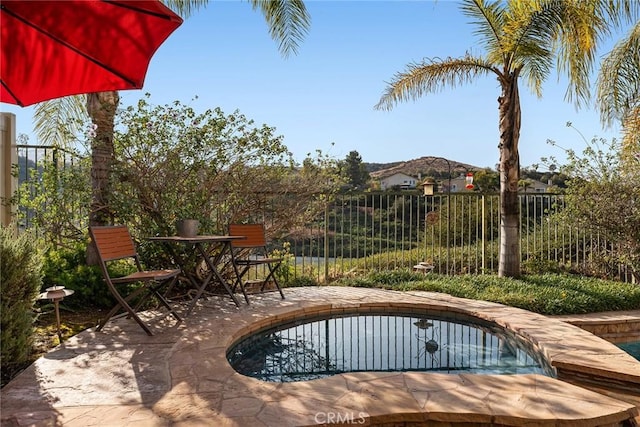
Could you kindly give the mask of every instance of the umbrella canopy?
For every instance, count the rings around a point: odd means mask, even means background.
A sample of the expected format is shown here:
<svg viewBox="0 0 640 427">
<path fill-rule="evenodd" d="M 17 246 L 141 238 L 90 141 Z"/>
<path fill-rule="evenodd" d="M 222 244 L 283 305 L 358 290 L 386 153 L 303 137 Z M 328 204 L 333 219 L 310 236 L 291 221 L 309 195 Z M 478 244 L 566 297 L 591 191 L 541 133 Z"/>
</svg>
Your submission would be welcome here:
<svg viewBox="0 0 640 427">
<path fill-rule="evenodd" d="M 182 22 L 181 18 L 157 0 L 0 0 L 0 101 L 25 106 L 55 98 L 72 95 L 113 90 L 138 89 L 142 87 L 150 59 L 157 49 Z"/>
</svg>

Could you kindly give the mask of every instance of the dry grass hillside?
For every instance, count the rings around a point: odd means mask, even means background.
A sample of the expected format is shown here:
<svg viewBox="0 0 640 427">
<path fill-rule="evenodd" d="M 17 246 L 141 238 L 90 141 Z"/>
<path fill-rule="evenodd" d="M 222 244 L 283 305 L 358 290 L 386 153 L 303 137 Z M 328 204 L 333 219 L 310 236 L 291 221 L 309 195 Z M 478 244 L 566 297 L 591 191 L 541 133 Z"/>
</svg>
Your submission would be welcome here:
<svg viewBox="0 0 640 427">
<path fill-rule="evenodd" d="M 403 173 L 415 177 L 422 176 L 422 177 L 448 174 L 449 170 L 448 160 L 451 167 L 451 171 L 453 176 L 469 171 L 479 170 L 483 168 L 448 159 L 444 159 L 430 156 L 426 156 L 420 158 L 401 162 L 391 163 L 384 167 L 380 164 L 375 165 L 375 170 L 370 169 L 370 178 L 377 179 L 397 173 Z"/>
</svg>

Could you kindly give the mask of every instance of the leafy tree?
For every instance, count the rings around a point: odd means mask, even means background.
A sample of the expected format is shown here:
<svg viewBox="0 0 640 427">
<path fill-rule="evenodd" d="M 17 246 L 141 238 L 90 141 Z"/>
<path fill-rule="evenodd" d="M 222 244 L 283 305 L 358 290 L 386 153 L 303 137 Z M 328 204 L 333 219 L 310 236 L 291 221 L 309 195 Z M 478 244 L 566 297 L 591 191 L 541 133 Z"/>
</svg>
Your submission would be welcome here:
<svg viewBox="0 0 640 427">
<path fill-rule="evenodd" d="M 474 173 L 474 184 L 479 191 L 483 193 L 487 193 L 494 192 L 498 191 L 500 187 L 500 183 L 499 174 L 489 168 L 485 168 Z"/>
<path fill-rule="evenodd" d="M 169 105 L 155 106 L 142 98 L 136 107 L 129 107 L 119 114 L 118 130 L 115 134 L 116 162 L 112 182 L 114 190 L 110 204 L 118 214 L 118 219 L 131 225 L 144 235 L 175 234 L 176 220 L 191 218 L 200 220 L 202 232 L 223 234 L 230 222 L 253 220 L 267 223 L 270 233 L 280 232 L 301 224 L 324 207 L 324 202 L 318 195 L 335 187 L 336 165 L 319 151 L 316 158 L 308 157 L 301 166 L 295 164 L 281 137 L 275 134 L 275 129 L 266 125 L 258 126 L 237 111 L 228 115 L 218 108 L 199 113 L 177 101 Z"/>
<path fill-rule="evenodd" d="M 108 203 L 111 194 L 110 181 L 111 166 L 114 160 L 114 148 L 113 139 L 115 115 L 119 105 L 119 97 L 117 91 L 110 91 L 77 96 L 60 98 L 37 105 L 35 111 L 36 132 L 42 144 L 67 143 L 69 136 L 79 132 L 78 124 L 88 117 L 95 126 L 96 134 L 91 143 L 92 156 L 92 196 L 89 214 L 89 225 L 107 224 L 111 222 L 114 214 Z M 302 0 L 249 0 L 252 7 L 261 11 L 267 22 L 270 34 L 279 44 L 279 49 L 284 56 L 297 52 L 298 44 L 304 37 L 310 25 L 310 18 Z M 181 15 L 188 16 L 194 11 L 206 6 L 209 1 L 199 0 L 164 0 L 165 4 Z M 88 263 L 93 264 L 98 260 L 91 244 L 87 253 Z"/>
<path fill-rule="evenodd" d="M 528 191 L 529 187 L 531 187 L 533 185 L 533 181 L 530 179 L 526 178 L 524 179 L 520 179 L 518 183 L 518 186 L 523 189 L 524 192 Z"/>
<path fill-rule="evenodd" d="M 533 164 L 529 167 L 521 169 L 521 178 L 526 179 L 535 180 L 550 184 L 546 191 L 549 192 L 557 192 L 562 188 L 566 188 L 566 182 L 568 178 L 567 176 L 557 172 L 557 165 L 553 163 L 546 156 L 541 158 L 542 165 L 546 166 L 547 171 L 539 171 L 540 164 Z"/>
<path fill-rule="evenodd" d="M 569 81 L 567 98 L 574 101 L 578 106 L 589 99 L 589 75 L 599 41 L 608 34 L 612 25 L 620 23 L 622 19 L 630 19 L 637 11 L 639 3 L 620 0 L 562 0 L 512 1 L 464 0 L 461 6 L 462 12 L 471 18 L 486 54 L 482 57 L 468 53 L 459 58 L 429 59 L 422 62 L 409 64 L 404 72 L 396 73 L 375 108 L 390 109 L 400 101 L 415 100 L 426 94 L 438 91 L 447 86 L 452 87 L 471 82 L 481 76 L 493 75 L 497 78 L 501 91 L 498 101 L 500 138 L 499 149 L 501 240 L 499 266 L 499 276 L 520 276 L 520 224 L 518 193 L 519 171 L 519 141 L 521 122 L 519 91 L 520 77 L 524 78 L 531 90 L 538 96 L 542 96 L 542 85 L 551 73 L 555 62 L 559 71 L 567 73 Z"/>
<path fill-rule="evenodd" d="M 349 186 L 354 189 L 362 189 L 367 183 L 369 179 L 369 173 L 366 168 L 359 153 L 354 150 L 347 155 L 343 163 L 343 173 Z"/>
<path fill-rule="evenodd" d="M 640 198 L 640 162 L 627 162 L 620 141 L 593 138 L 580 155 L 572 150 L 564 150 L 567 157 L 567 164 L 561 166 L 560 170 L 570 176 L 566 193 L 566 209 L 561 213 L 566 223 L 583 230 L 592 230 L 598 238 L 592 243 L 594 257 L 613 270 L 620 264 L 629 266 L 636 280 L 640 280 L 640 210 L 637 203 Z"/>
</svg>

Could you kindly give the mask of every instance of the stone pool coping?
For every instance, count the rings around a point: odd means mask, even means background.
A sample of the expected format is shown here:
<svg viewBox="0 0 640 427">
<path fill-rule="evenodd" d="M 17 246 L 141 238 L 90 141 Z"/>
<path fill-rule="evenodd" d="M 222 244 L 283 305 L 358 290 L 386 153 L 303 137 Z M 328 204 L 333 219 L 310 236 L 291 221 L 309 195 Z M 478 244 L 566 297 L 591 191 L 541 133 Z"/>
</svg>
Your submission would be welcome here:
<svg viewBox="0 0 640 427">
<path fill-rule="evenodd" d="M 192 315 L 177 326 L 166 316 L 148 313 L 155 335 L 148 338 L 137 324 L 124 318 L 108 323 L 101 333 L 91 329 L 72 338 L 40 359 L 1 390 L 2 425 L 55 425 L 76 426 L 133 424 L 138 425 L 305 426 L 338 421 L 343 424 L 372 425 L 449 425 L 453 423 L 472 423 L 484 425 L 586 426 L 632 424 L 639 413 L 636 404 L 579 387 L 569 382 L 589 387 L 594 380 L 599 389 L 619 386 L 623 397 L 628 386 L 640 391 L 640 363 L 614 345 L 579 328 L 558 320 L 493 303 L 455 298 L 444 294 L 340 287 L 285 288 L 286 300 L 281 300 L 277 294 L 251 295 L 251 306 L 234 307 L 228 297 L 215 297 L 198 304 Z M 358 308 L 377 311 L 392 307 L 455 311 L 495 322 L 527 338 L 558 371 L 559 380 L 534 374 L 502 376 L 462 374 L 455 375 L 412 372 L 386 373 L 353 373 L 299 383 L 268 383 L 240 375 L 226 361 L 226 351 L 233 342 L 250 332 L 301 314 L 344 312 Z"/>
</svg>

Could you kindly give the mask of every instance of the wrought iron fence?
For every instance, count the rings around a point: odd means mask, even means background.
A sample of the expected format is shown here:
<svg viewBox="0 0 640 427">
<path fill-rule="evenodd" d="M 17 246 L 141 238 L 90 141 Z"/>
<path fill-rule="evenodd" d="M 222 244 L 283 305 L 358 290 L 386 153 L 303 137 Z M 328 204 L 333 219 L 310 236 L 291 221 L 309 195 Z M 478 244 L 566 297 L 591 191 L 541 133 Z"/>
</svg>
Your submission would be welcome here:
<svg viewBox="0 0 640 427">
<path fill-rule="evenodd" d="M 17 191 L 14 197 L 18 205 L 18 223 L 20 229 L 35 229 L 37 235 L 39 230 L 35 223 L 37 212 L 20 202 L 26 199 L 36 199 L 43 190 L 46 171 L 54 171 L 53 180 L 60 179 L 59 191 L 63 191 L 62 179 L 66 176 L 66 172 L 81 168 L 82 157 L 76 153 L 58 147 L 38 145 L 17 144 L 16 148 L 17 154 L 17 163 L 14 168 L 14 179 L 17 179 Z M 69 218 L 76 218 L 80 224 L 87 216 L 87 207 L 77 205 L 65 207 L 76 210 L 69 213 Z"/>
<path fill-rule="evenodd" d="M 433 265 L 433 271 L 443 274 L 478 274 L 496 272 L 498 268 L 499 230 L 499 198 L 498 194 L 456 193 L 425 196 L 416 191 L 370 192 L 338 195 L 328 202 L 323 213 L 303 227 L 273 242 L 276 248 L 286 242 L 290 248 L 289 275 L 295 277 L 304 276 L 323 282 L 358 271 L 386 270 L 400 268 L 409 268 L 421 262 Z M 610 243 L 593 231 L 579 229 L 561 220 L 559 214 L 565 206 L 562 194 L 520 194 L 521 212 L 521 256 L 525 269 L 551 270 L 559 267 L 598 274 L 631 282 L 632 276 L 624 266 L 611 261 L 606 255 L 615 250 Z M 29 191 L 31 196 L 37 196 L 44 163 L 51 164 L 62 171 L 77 168 L 82 159 L 77 154 L 53 147 L 28 145 L 18 145 L 17 177 L 21 185 L 18 191 Z M 34 220 L 36 213 L 23 206 L 18 206 L 21 218 L 21 229 L 36 227 Z M 74 205 L 70 217 L 75 218 L 79 228 L 88 220 L 88 206 Z M 265 202 L 264 206 L 274 207 Z"/>
<path fill-rule="evenodd" d="M 399 268 L 411 268 L 421 262 L 433 265 L 435 272 L 443 274 L 476 274 L 498 272 L 499 230 L 499 195 L 474 193 L 446 194 L 423 196 L 415 192 L 382 192 L 339 195 L 327 206 L 323 217 L 308 225 L 305 236 L 300 233 L 287 239 L 291 246 L 297 269 L 322 281 L 357 271 L 385 270 Z M 633 278 L 625 267 L 616 263 L 607 264 L 607 255 L 614 249 L 610 243 L 593 231 L 580 229 L 567 223 L 559 216 L 566 203 L 562 194 L 520 194 L 521 214 L 521 257 L 525 271 L 545 271 L 561 269 L 602 274 L 614 278 L 629 281 Z"/>
</svg>

